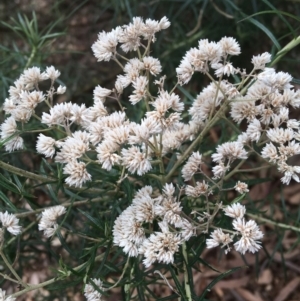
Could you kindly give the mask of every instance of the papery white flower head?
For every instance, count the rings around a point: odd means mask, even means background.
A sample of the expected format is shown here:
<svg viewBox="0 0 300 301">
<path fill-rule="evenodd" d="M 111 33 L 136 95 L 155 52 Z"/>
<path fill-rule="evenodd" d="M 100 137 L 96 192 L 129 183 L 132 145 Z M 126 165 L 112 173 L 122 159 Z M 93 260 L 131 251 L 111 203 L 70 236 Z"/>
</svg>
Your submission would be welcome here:
<svg viewBox="0 0 300 301">
<path fill-rule="evenodd" d="M 249 138 L 247 134 L 248 133 L 243 132 L 242 134 L 238 135 L 237 139 L 237 143 L 238 142 L 244 145 L 248 143 L 250 139 Z"/>
<path fill-rule="evenodd" d="M 265 70 L 258 75 L 258 79 L 264 83 L 271 88 L 281 90 L 289 89 L 293 86 L 289 83 L 292 81 L 292 77 L 290 74 L 283 72 L 278 72 L 277 74 L 273 68 L 265 68 Z"/>
<path fill-rule="evenodd" d="M 212 248 L 222 245 L 222 247 L 226 247 L 225 252 L 226 255 L 230 250 L 229 244 L 233 241 L 230 235 L 231 234 L 225 234 L 222 229 L 218 228 L 211 233 L 211 238 L 206 240 L 206 244 L 207 248 Z"/>
<path fill-rule="evenodd" d="M 248 192 L 249 192 L 248 185 L 246 183 L 238 181 L 234 188 L 235 190 L 241 194 Z"/>
<path fill-rule="evenodd" d="M 22 91 L 20 94 L 20 97 L 21 107 L 23 107 L 27 109 L 33 110 L 40 102 L 44 101 L 44 97 L 43 92 L 33 90 L 35 91 L 30 92 L 26 91 Z"/>
<path fill-rule="evenodd" d="M 121 162 L 121 156 L 114 152 L 116 152 L 120 148 L 118 144 L 110 140 L 106 140 L 99 144 L 96 149 L 97 153 L 97 157 L 100 163 L 102 163 L 102 168 L 107 170 L 110 171 L 113 165 L 122 163 Z"/>
<path fill-rule="evenodd" d="M 254 69 L 264 69 L 266 64 L 270 62 L 271 62 L 271 54 L 267 52 L 261 54 L 260 55 L 254 56 L 253 57 L 251 61 L 254 66 Z"/>
<path fill-rule="evenodd" d="M 175 227 L 179 227 L 182 223 L 182 218 L 180 214 L 182 210 L 181 203 L 176 201 L 176 198 L 168 196 L 168 197 L 163 198 L 161 204 L 156 204 L 155 209 L 155 213 L 157 216 L 161 216 L 164 220 L 166 222 L 175 226 Z"/>
<path fill-rule="evenodd" d="M 20 77 L 23 82 L 23 83 L 27 89 L 31 89 L 37 85 L 39 83 L 37 82 L 43 81 L 49 78 L 47 74 L 46 76 L 46 73 L 41 73 L 41 71 L 39 67 L 33 67 L 26 69 Z"/>
<path fill-rule="evenodd" d="M 50 80 L 54 82 L 60 75 L 61 74 L 60 71 L 56 70 L 54 66 L 49 66 L 51 67 L 47 67 L 45 73 L 45 78 L 49 78 Z"/>
<path fill-rule="evenodd" d="M 67 137 L 67 138 L 63 143 L 62 141 L 60 147 L 61 147 L 60 151 L 57 152 L 55 159 L 56 162 L 65 163 L 73 162 L 75 159 L 79 159 L 85 152 L 89 150 L 89 146 L 88 141 L 84 141 L 75 137 Z"/>
<path fill-rule="evenodd" d="M 11 117 L 8 118 L 1 124 L 0 129 L 0 135 L 2 139 L 6 139 L 17 132 L 17 124 L 15 118 L 11 116 Z M 23 138 L 18 135 L 10 139 L 4 143 L 6 151 L 11 152 L 15 150 L 22 149 L 24 145 L 24 141 Z"/>
<path fill-rule="evenodd" d="M 122 164 L 127 168 L 129 172 L 133 173 L 137 172 L 138 175 L 142 175 L 146 173 L 153 168 L 145 153 L 141 151 L 138 147 L 134 146 L 133 146 L 128 149 L 123 148 L 121 152 L 122 156 Z"/>
<path fill-rule="evenodd" d="M 259 241 L 263 236 L 263 235 L 255 221 L 251 220 L 250 219 L 247 223 L 244 218 L 238 218 L 233 221 L 233 225 L 234 229 L 238 231 L 242 236 L 241 239 L 234 244 L 235 249 L 242 254 L 246 254 L 244 253 L 248 251 L 254 253 L 257 251 L 261 248 L 260 241 Z"/>
<path fill-rule="evenodd" d="M 183 63 L 186 59 L 187 62 L 193 66 L 193 71 L 198 71 L 204 73 L 207 71 L 208 71 L 208 67 L 205 61 L 206 61 L 206 57 L 203 54 L 200 49 L 195 48 L 191 48 L 191 49 L 187 51 L 182 61 Z"/>
<path fill-rule="evenodd" d="M 11 214 L 6 211 L 5 213 L 0 212 L 0 220 L 2 224 L 3 227 L 7 229 L 11 234 L 16 235 L 17 235 L 21 233 L 21 226 L 18 225 L 19 221 L 19 219 L 13 214 Z"/>
<path fill-rule="evenodd" d="M 64 94 L 66 91 L 66 86 L 64 86 L 60 85 L 57 89 L 56 93 L 60 95 L 60 94 Z"/>
<path fill-rule="evenodd" d="M 63 173 L 69 175 L 65 180 L 66 183 L 71 186 L 80 187 L 86 182 L 91 180 L 91 175 L 87 172 L 86 168 L 86 164 L 83 162 L 79 162 L 75 160 L 68 162 L 64 168 L 63 169 Z"/>
<path fill-rule="evenodd" d="M 146 238 L 144 229 L 142 226 L 142 222 L 136 219 L 137 211 L 136 203 L 132 206 L 130 206 L 121 213 L 121 214 L 115 221 L 113 229 L 113 238 L 114 244 L 118 245 L 123 248 L 123 251 L 131 257 L 138 257 L 138 248 L 143 242 Z"/>
<path fill-rule="evenodd" d="M 144 98 L 146 97 L 147 92 L 147 88 L 148 80 L 146 76 L 140 76 L 136 78 L 136 79 L 133 83 L 134 90 L 132 95 L 130 95 L 129 99 L 132 104 L 134 105 Z"/>
<path fill-rule="evenodd" d="M 267 144 L 266 145 L 263 149 L 261 153 L 262 157 L 267 159 L 271 162 L 276 163 L 279 158 L 276 146 L 275 146 L 271 143 Z"/>
<path fill-rule="evenodd" d="M 143 58 L 144 68 L 145 70 L 149 70 L 150 73 L 155 76 L 159 74 L 161 72 L 162 68 L 159 60 L 150 56 L 148 56 Z"/>
<path fill-rule="evenodd" d="M 11 99 L 13 103 L 17 103 L 19 99 L 19 95 L 21 92 L 21 91 L 26 89 L 25 86 L 25 84 L 22 78 L 22 74 L 21 77 L 14 82 L 14 86 L 10 86 L 9 89 L 8 94 L 9 92 L 9 99 Z"/>
<path fill-rule="evenodd" d="M 176 225 L 176 227 L 180 228 L 180 233 L 182 240 L 187 241 L 193 236 L 195 236 L 197 235 L 196 231 L 196 227 L 195 227 L 186 219 L 182 218 L 181 223 L 180 225 Z"/>
<path fill-rule="evenodd" d="M 217 165 L 212 168 L 213 175 L 214 173 L 214 178 L 212 179 L 218 179 L 224 176 L 227 171 L 229 170 L 230 166 L 228 165 L 225 166 L 225 165 L 222 161 Z"/>
<path fill-rule="evenodd" d="M 143 32 L 145 25 L 141 17 L 134 17 L 131 23 L 122 27 L 122 31 L 119 34 L 119 42 L 121 43 L 121 47 L 123 51 L 127 53 L 128 52 L 133 50 L 136 51 L 141 44 L 141 40 L 140 36 L 144 33 Z"/>
<path fill-rule="evenodd" d="M 230 37 L 223 37 L 219 42 L 220 45 L 222 50 L 222 54 L 223 56 L 232 55 L 239 55 L 241 52 L 240 46 L 239 44 L 234 38 Z"/>
<path fill-rule="evenodd" d="M 262 128 L 259 120 L 255 119 L 248 125 L 248 127 L 246 133 L 249 139 L 249 140 L 258 142 L 261 136 L 262 132 Z"/>
<path fill-rule="evenodd" d="M 239 159 L 247 159 L 247 153 L 242 144 L 238 142 L 227 142 L 222 144 L 217 147 L 217 153 L 213 154 L 212 157 L 213 161 L 219 163 L 227 159 L 231 162 L 234 160 Z"/>
<path fill-rule="evenodd" d="M 119 145 L 121 145 L 127 142 L 129 135 L 129 127 L 126 125 L 122 125 L 122 126 L 111 129 L 107 129 L 104 134 L 104 139 L 107 139 L 105 140 L 110 141 Z"/>
<path fill-rule="evenodd" d="M 97 59 L 97 61 L 108 61 L 114 56 L 116 52 L 116 48 L 118 44 L 118 38 L 122 31 L 121 27 L 117 27 L 117 28 L 108 33 L 104 32 L 104 31 L 98 34 L 98 38 L 96 42 L 92 45 L 92 48 L 94 55 Z"/>
<path fill-rule="evenodd" d="M 64 126 L 66 123 L 71 117 L 71 112 L 73 104 L 71 102 L 67 103 L 60 103 L 55 105 L 51 108 L 49 113 L 43 113 L 41 122 L 47 124 L 49 127 L 53 125 L 60 125 Z"/>
<path fill-rule="evenodd" d="M 63 206 L 59 205 L 57 206 L 51 207 L 46 209 L 42 212 L 42 216 L 38 226 L 40 231 L 44 231 L 44 235 L 47 237 L 50 237 L 54 235 L 58 227 L 57 221 L 58 217 L 65 214 L 67 209 Z"/>
<path fill-rule="evenodd" d="M 240 123 L 243 119 L 247 119 L 247 121 L 250 121 L 254 119 L 258 113 L 258 111 L 254 101 L 250 101 L 246 99 L 243 101 L 231 102 L 231 111 L 230 113 L 234 121 L 237 121 L 235 122 Z"/>
<path fill-rule="evenodd" d="M 145 190 L 141 189 L 136 195 L 132 203 L 134 208 L 135 216 L 136 220 L 140 222 L 152 223 L 155 217 L 155 203 L 154 199 L 151 198 L 150 194 L 146 193 Z M 141 193 L 144 192 L 144 194 Z"/>
<path fill-rule="evenodd" d="M 51 157 L 52 158 L 55 153 L 55 147 L 54 147 L 56 142 L 53 138 L 45 136 L 46 135 L 40 134 L 39 134 L 36 146 L 36 149 L 38 153 L 43 154 L 47 157 Z"/>
<path fill-rule="evenodd" d="M 9 117 L 2 123 L 0 127 L 1 133 L 1 138 L 5 139 L 6 138 L 10 137 L 12 135 L 17 131 L 17 124 L 15 119 L 11 116 L 12 117 Z"/>
<path fill-rule="evenodd" d="M 5 297 L 6 293 L 6 291 L 1 289 L 0 287 L 0 301 L 14 301 L 17 299 L 10 296 Z"/>
<path fill-rule="evenodd" d="M 220 43 L 210 42 L 206 39 L 202 39 L 204 40 L 199 40 L 198 45 L 198 47 L 202 54 L 204 60 L 213 63 L 217 63 L 221 58 L 223 51 L 223 50 Z"/>
<path fill-rule="evenodd" d="M 190 62 L 187 58 L 184 58 L 176 69 L 176 70 L 178 81 L 181 85 L 187 84 L 190 80 L 194 72 L 194 69 Z"/>
<path fill-rule="evenodd" d="M 287 128 L 296 129 L 298 129 L 299 131 L 300 123 L 298 120 L 294 119 L 289 119 L 287 122 Z"/>
<path fill-rule="evenodd" d="M 238 203 L 234 203 L 234 204 L 228 206 L 223 209 L 224 212 L 226 213 L 224 214 L 234 219 L 239 218 L 243 218 L 246 212 L 246 210 L 245 206 Z"/>
<path fill-rule="evenodd" d="M 293 139 L 294 135 L 294 133 L 292 129 L 288 128 L 287 129 L 281 128 L 276 128 L 274 129 L 270 129 L 267 131 L 267 135 L 269 139 L 273 142 L 280 143 L 284 143 Z"/>
<path fill-rule="evenodd" d="M 102 101 L 100 102 L 104 103 L 106 99 L 112 92 L 111 90 L 104 88 L 99 85 L 97 86 L 96 86 L 93 92 L 94 98 L 94 102 L 96 103 L 98 101 Z"/>
<path fill-rule="evenodd" d="M 183 167 L 181 172 L 184 179 L 186 181 L 190 180 L 196 172 L 200 171 L 200 167 L 203 163 L 202 159 L 202 155 L 197 151 L 198 152 L 193 152 L 186 163 Z"/>
<path fill-rule="evenodd" d="M 171 23 L 165 15 L 159 22 L 159 26 L 160 30 L 163 30 L 168 28 L 169 26 L 170 28 Z"/>
<path fill-rule="evenodd" d="M 212 193 L 213 192 L 209 191 L 209 185 L 204 181 L 202 182 L 196 182 L 196 186 L 195 187 L 187 185 L 185 189 L 186 196 L 187 195 L 195 198 L 200 196 L 201 195 L 207 195 Z"/>
<path fill-rule="evenodd" d="M 211 111 L 216 109 L 221 103 L 224 99 L 224 94 L 220 92 L 220 90 L 213 81 L 208 86 L 204 88 L 200 94 L 198 94 L 192 106 L 189 110 L 190 115 L 192 116 L 192 120 L 197 121 L 206 121 L 207 119 L 210 115 Z M 221 81 L 220 86 L 222 90 L 226 90 L 227 84 L 223 81 Z"/>
<path fill-rule="evenodd" d="M 289 165 L 285 162 L 279 162 L 278 165 L 278 170 L 283 173 L 284 173 L 284 175 L 281 179 L 281 182 L 285 184 L 289 185 L 289 184 L 292 178 L 293 179 L 297 182 L 300 182 L 300 179 L 298 175 L 296 175 L 300 173 L 300 166 L 293 166 Z"/>
<path fill-rule="evenodd" d="M 215 75 L 218 77 L 225 75 L 229 76 L 236 73 L 236 70 L 230 62 L 228 62 L 225 64 L 217 63 L 211 64 L 211 66 L 213 69 L 217 69 L 215 71 Z"/>
<path fill-rule="evenodd" d="M 182 243 L 181 236 L 170 232 L 156 232 L 151 234 L 149 238 L 144 241 L 142 245 L 139 249 L 139 253 L 143 254 L 145 258 L 143 262 L 146 268 L 148 267 L 156 261 L 161 262 L 168 264 L 174 262 L 174 254 L 178 251 L 179 247 Z"/>
<path fill-rule="evenodd" d="M 90 279 L 92 280 L 94 284 L 86 284 L 84 288 L 84 296 L 86 297 L 87 301 L 101 301 L 101 297 L 102 295 L 99 291 L 95 289 L 94 285 L 97 287 L 101 290 L 102 288 L 103 290 L 103 282 L 99 279 L 93 278 L 95 279 Z"/>
</svg>

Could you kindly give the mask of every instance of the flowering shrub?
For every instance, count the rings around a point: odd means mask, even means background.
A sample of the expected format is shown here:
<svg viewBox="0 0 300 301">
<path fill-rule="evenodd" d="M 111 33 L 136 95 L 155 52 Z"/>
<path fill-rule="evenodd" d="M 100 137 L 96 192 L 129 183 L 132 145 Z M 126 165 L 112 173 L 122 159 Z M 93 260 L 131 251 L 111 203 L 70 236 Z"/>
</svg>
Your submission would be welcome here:
<svg viewBox="0 0 300 301">
<path fill-rule="evenodd" d="M 126 257 L 124 262 L 119 263 L 123 271 L 118 280 L 113 284 L 107 280 L 105 275 L 95 275 L 88 269 L 82 281 L 84 294 L 88 301 L 100 300 L 103 293 L 118 285 L 125 286 L 126 295 L 133 296 L 132 271 L 129 266 L 132 259 L 137 263 L 142 262 L 144 271 L 158 267 L 156 271 L 164 281 L 178 295 L 184 294 L 188 300 L 192 300 L 189 257 L 205 239 L 207 248 L 221 247 L 225 252 L 256 253 L 261 247 L 263 234 L 254 220 L 246 218 L 246 207 L 241 204 L 249 191 L 246 173 L 275 166 L 282 175 L 281 182 L 288 185 L 292 179 L 299 182 L 300 166 L 289 165 L 289 159 L 300 152 L 299 121 L 290 117 L 290 109 L 300 107 L 300 93 L 292 89 L 292 76 L 265 66 L 271 62 L 271 54 L 265 53 L 252 57 L 253 70 L 247 71 L 236 67 L 231 60 L 242 52 L 235 38 L 225 37 L 217 42 L 200 40 L 197 48 L 189 49 L 176 70 L 177 80 L 173 88 L 166 90 L 166 79 L 159 60 L 151 56 L 151 46 L 156 40 L 156 34 L 169 27 L 170 23 L 166 17 L 158 21 L 136 17 L 131 23 L 108 32 L 101 32 L 92 47 L 93 52 L 98 61 L 114 60 L 122 69 L 112 89 L 97 86 L 94 90 L 94 101 L 92 106 L 67 102 L 56 102 L 57 96 L 66 92 L 66 88 L 56 83 L 61 73 L 52 66 L 43 72 L 37 66 L 25 70 L 9 90 L 10 97 L 6 99 L 3 108 L 8 116 L 1 126 L 2 145 L 7 153 L 27 148 L 22 135 L 39 132 L 36 142 L 36 152 L 46 158 L 50 167 L 49 174 L 35 174 L 23 171 L 4 162 L 0 166 L 10 172 L 39 182 L 58 181 L 60 189 L 72 191 L 71 196 L 83 194 L 88 195 L 87 200 L 72 201 L 45 208 L 35 209 L 28 204 L 13 214 L 0 212 L 1 228 L 1 256 L 23 290 L 5 299 L 5 292 L 1 291 L 2 299 L 11 300 L 24 293 L 48 285 L 49 281 L 33 286 L 24 283 L 5 256 L 5 230 L 14 235 L 23 235 L 18 218 L 41 212 L 41 216 L 37 216 L 38 228 L 46 238 L 61 237 L 62 230 L 68 231 L 67 215 L 77 206 L 106 200 L 108 204 L 107 210 L 113 212 L 110 203 L 119 203 L 121 209 L 115 218 L 105 228 L 108 234 L 98 247 L 107 248 L 106 257 L 112 252 L 119 258 Z M 181 100 L 178 87 L 186 85 L 197 72 L 204 74 L 210 82 L 196 97 L 190 106 Z M 180 267 L 184 278 L 183 289 L 174 289 L 164 275 L 170 266 Z M 140 120 L 130 120 L 129 114 L 131 106 L 139 106 Z M 209 135 L 213 128 L 223 137 L 215 144 Z M 64 273 L 60 270 L 59 277 L 53 278 L 52 283 L 69 277 L 71 272 Z M 103 196 L 94 197 L 99 185 L 105 188 Z M 114 177 L 114 182 L 104 182 L 107 176 Z M 90 218 L 98 212 L 81 213 Z M 118 108 L 111 112 L 113 106 L 108 103 L 118 104 Z M 84 233 L 80 236 L 88 240 L 88 235 Z M 72 272 L 82 269 L 78 266 Z M 55 175 L 55 168 L 60 171 Z"/>
</svg>

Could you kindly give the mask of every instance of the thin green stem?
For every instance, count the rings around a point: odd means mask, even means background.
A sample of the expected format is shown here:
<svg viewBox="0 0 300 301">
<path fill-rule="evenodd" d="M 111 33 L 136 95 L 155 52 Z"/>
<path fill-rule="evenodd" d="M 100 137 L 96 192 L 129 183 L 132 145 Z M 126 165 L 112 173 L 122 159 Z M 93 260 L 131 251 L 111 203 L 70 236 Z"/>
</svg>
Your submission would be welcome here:
<svg viewBox="0 0 300 301">
<path fill-rule="evenodd" d="M 12 278 L 5 274 L 1 273 L 0 274 L 3 278 L 8 280 L 17 284 L 19 284 L 19 281 L 16 280 Z"/>
<path fill-rule="evenodd" d="M 117 286 L 123 278 L 127 269 L 129 265 L 130 257 L 128 256 L 126 263 L 123 269 L 123 271 L 120 277 L 117 282 L 110 287 L 109 288 L 105 288 L 105 291 L 107 291 Z"/>
<path fill-rule="evenodd" d="M 124 67 L 120 61 L 115 57 L 113 59 L 122 69 L 123 71 Z"/>
<path fill-rule="evenodd" d="M 188 263 L 188 259 L 186 243 L 185 241 L 182 245 L 182 249 L 184 260 L 185 262 L 183 266 L 184 270 L 184 285 L 185 289 L 186 297 L 188 301 L 192 301 L 192 297 L 191 290 L 189 282 L 188 272 L 187 271 Z"/>
<path fill-rule="evenodd" d="M 177 161 L 166 176 L 165 179 L 166 182 L 169 181 L 172 176 L 178 169 L 178 168 L 182 163 L 191 153 L 198 144 L 203 141 L 204 136 L 208 133 L 211 128 L 220 118 L 220 117 L 224 112 L 227 107 L 228 103 L 228 101 L 226 101 L 215 115 L 205 126 L 199 135 L 190 145 L 183 154 Z"/>
<path fill-rule="evenodd" d="M 28 285 L 22 281 L 22 280 L 17 273 L 8 260 L 5 255 L 2 249 L 0 251 L 0 255 L 2 258 L 4 262 L 8 268 L 18 281 L 20 285 L 21 284 L 24 287 L 28 287 Z"/>
<path fill-rule="evenodd" d="M 300 228 L 298 227 L 293 226 L 277 222 L 271 220 L 263 217 L 248 213 L 246 213 L 246 215 L 256 220 L 267 223 L 268 224 L 276 226 L 280 228 L 295 231 L 300 233 Z"/>
<path fill-rule="evenodd" d="M 32 285 L 18 292 L 11 295 L 10 297 L 15 298 L 24 294 L 30 291 L 36 290 L 37 289 L 42 288 L 58 281 L 59 280 L 58 276 L 53 278 L 46 281 L 36 285 Z M 86 262 L 72 269 L 75 271 L 77 271 L 81 269 L 86 263 Z M 105 254 L 101 254 L 96 257 L 95 258 L 95 262 L 100 260 L 103 259 L 103 258 Z"/>
<path fill-rule="evenodd" d="M 108 200 L 112 198 L 111 197 L 107 195 L 108 196 L 100 197 L 102 198 L 88 199 L 84 200 L 75 202 L 69 202 L 61 203 L 60 205 L 65 207 L 74 206 L 78 206 L 89 203 L 89 202 L 93 203 L 98 202 L 104 201 L 103 202 Z M 15 214 L 15 215 L 17 218 L 21 218 L 36 214 L 37 214 L 45 210 L 56 206 L 49 206 L 51 207 L 46 207 L 37 209 L 32 211 Z M 106 192 L 106 194 L 111 194 L 111 192 Z"/>
<path fill-rule="evenodd" d="M 50 127 L 45 129 L 31 130 L 26 130 L 26 129 L 21 133 L 25 132 L 23 133 L 37 133 L 50 131 L 56 128 L 52 127 Z"/>
<path fill-rule="evenodd" d="M 25 64 L 24 70 L 28 69 L 32 62 L 36 54 L 37 50 L 38 49 L 34 46 L 32 49 L 30 56 L 27 61 L 26 66 Z"/>
<path fill-rule="evenodd" d="M 0 168 L 17 175 L 40 182 L 50 183 L 51 182 L 55 182 L 58 180 L 49 176 L 41 175 L 30 172 L 24 170 L 13 166 L 2 161 L 0 161 Z M 78 191 L 84 191 L 88 189 L 86 188 L 78 188 L 70 186 L 66 184 L 63 185 L 69 189 L 70 189 Z M 90 192 L 98 193 L 102 193 L 105 191 L 100 189 L 94 188 L 88 188 L 89 193 Z"/>
<path fill-rule="evenodd" d="M 29 230 L 38 222 L 36 221 L 34 221 L 30 223 L 26 228 L 22 229 L 22 234 L 26 233 Z M 9 245 L 19 237 L 17 236 L 13 236 L 5 245 L 6 248 Z"/>
<path fill-rule="evenodd" d="M 142 57 L 143 58 L 147 55 L 148 55 L 150 49 L 151 41 L 152 37 L 148 39 L 147 47 L 146 48 L 144 53 Z"/>
</svg>

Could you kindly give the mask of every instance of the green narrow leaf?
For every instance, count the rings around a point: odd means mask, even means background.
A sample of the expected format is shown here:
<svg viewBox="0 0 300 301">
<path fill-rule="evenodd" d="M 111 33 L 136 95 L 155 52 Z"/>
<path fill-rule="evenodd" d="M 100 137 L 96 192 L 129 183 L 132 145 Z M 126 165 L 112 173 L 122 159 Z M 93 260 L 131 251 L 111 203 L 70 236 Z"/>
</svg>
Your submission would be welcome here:
<svg viewBox="0 0 300 301">
<path fill-rule="evenodd" d="M 105 252 L 105 254 L 103 260 L 101 262 L 100 266 L 98 270 L 98 272 L 102 272 L 101 271 L 103 268 L 105 264 L 109 254 L 110 254 L 111 248 L 111 243 L 110 241 Z"/>
<path fill-rule="evenodd" d="M 291 14 L 281 11 L 274 9 L 275 10 L 271 10 L 261 11 L 256 13 L 249 16 L 248 16 L 242 20 L 238 21 L 240 22 L 256 16 L 259 15 L 270 14 L 274 14 L 278 15 L 279 18 L 286 24 L 290 31 L 294 36 L 295 37 L 294 31 L 291 25 L 290 24 L 282 15 L 285 15 L 292 18 L 298 20 L 296 21 L 300 21 L 300 19 L 297 17 Z"/>
<path fill-rule="evenodd" d="M 281 50 L 281 47 L 279 43 L 275 37 L 269 29 L 264 25 L 258 21 L 252 18 L 249 18 L 245 20 L 247 20 L 259 28 L 270 38 L 274 45 L 278 50 Z M 241 19 L 240 23 L 242 21 Z"/>
<path fill-rule="evenodd" d="M 15 213 L 17 210 L 17 209 L 6 196 L 1 190 L 0 192 L 0 199 L 2 199 Z"/>
<path fill-rule="evenodd" d="M 19 195 L 21 194 L 21 192 L 17 186 L 6 178 L 6 177 L 1 174 L 0 175 L 0 186 Z"/>
<path fill-rule="evenodd" d="M 185 95 L 187 99 L 188 99 L 192 102 L 194 102 L 194 100 L 195 98 L 185 89 L 181 86 L 176 87 Z"/>
<path fill-rule="evenodd" d="M 242 268 L 246 268 L 246 266 L 241 266 L 229 270 L 223 273 L 217 277 L 206 287 L 204 291 L 198 299 L 197 297 L 197 300 L 202 301 L 204 301 L 205 295 L 211 290 L 213 286 L 225 277 L 229 275 Z"/>
<path fill-rule="evenodd" d="M 238 203 L 239 202 L 244 199 L 244 198 L 246 194 L 245 192 L 244 194 L 242 194 L 235 198 L 230 204 Z"/>
<path fill-rule="evenodd" d="M 99 224 L 98 221 L 89 214 L 85 212 L 80 209 L 76 209 L 80 212 L 88 219 L 99 229 L 102 231 L 103 230 L 100 226 L 99 228 Z"/>
<path fill-rule="evenodd" d="M 60 242 L 64 248 L 72 257 L 76 258 L 78 257 L 76 253 L 69 247 L 65 240 L 62 236 L 59 229 L 57 229 L 56 234 Z"/>
<path fill-rule="evenodd" d="M 183 298 L 184 295 L 185 297 L 185 294 L 184 289 L 183 289 L 181 284 L 179 282 L 176 274 L 172 266 L 169 266 L 169 269 L 172 275 L 172 277 L 175 283 L 176 287 Z"/>
</svg>

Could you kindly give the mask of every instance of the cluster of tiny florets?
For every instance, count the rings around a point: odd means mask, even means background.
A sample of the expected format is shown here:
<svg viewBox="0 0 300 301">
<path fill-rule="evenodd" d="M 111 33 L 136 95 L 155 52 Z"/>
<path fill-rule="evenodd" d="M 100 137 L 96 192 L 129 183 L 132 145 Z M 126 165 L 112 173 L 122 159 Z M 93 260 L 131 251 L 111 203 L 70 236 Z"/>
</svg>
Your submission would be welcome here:
<svg viewBox="0 0 300 301">
<path fill-rule="evenodd" d="M 99 279 L 92 279 L 93 283 L 94 284 L 86 284 L 84 288 L 84 296 L 86 297 L 87 301 L 101 301 L 101 297 L 102 295 L 99 291 L 95 289 L 95 286 L 99 288 L 97 289 L 101 289 L 103 288 L 102 283 L 103 282 Z"/>
<path fill-rule="evenodd" d="M 218 228 L 211 233 L 211 238 L 206 240 L 207 248 L 212 248 L 220 245 L 225 249 L 225 253 L 228 253 L 231 249 L 229 245 L 235 240 L 235 236 L 239 238 L 234 244 L 234 249 L 244 255 L 248 251 L 254 253 L 261 248 L 260 239 L 262 239 L 263 235 L 255 221 L 253 220 L 246 221 L 244 217 L 246 210 L 245 206 L 238 203 L 228 206 L 223 209 L 225 214 L 233 219 L 232 225 L 235 231 L 233 234 L 224 232 L 221 228 Z"/>
<path fill-rule="evenodd" d="M 174 255 L 181 244 L 195 234 L 195 227 L 186 219 L 181 215 L 182 207 L 175 196 L 175 187 L 171 184 L 166 184 L 161 194 L 153 196 L 153 188 L 150 186 L 146 186 L 137 192 L 130 206 L 117 218 L 113 229 L 114 243 L 123 248 L 125 253 L 132 257 L 136 257 L 141 253 L 144 257 L 144 265 L 148 267 L 155 262 L 172 263 L 174 260 Z M 146 223 L 154 226 L 154 221 L 158 222 L 159 228 L 150 235 L 147 235 L 144 226 Z"/>
<path fill-rule="evenodd" d="M 66 208 L 63 206 L 59 205 L 57 206 L 48 208 L 43 211 L 42 214 L 38 227 L 40 231 L 44 231 L 44 235 L 47 237 L 52 237 L 55 233 L 58 227 L 57 220 L 58 218 L 66 213 Z"/>
<path fill-rule="evenodd" d="M 0 212 L 0 221 L 2 225 L 3 229 L 4 228 L 13 235 L 17 235 L 21 233 L 21 226 L 19 226 L 19 219 L 13 214 L 11 214 L 6 211 L 5 213 Z"/>
</svg>

